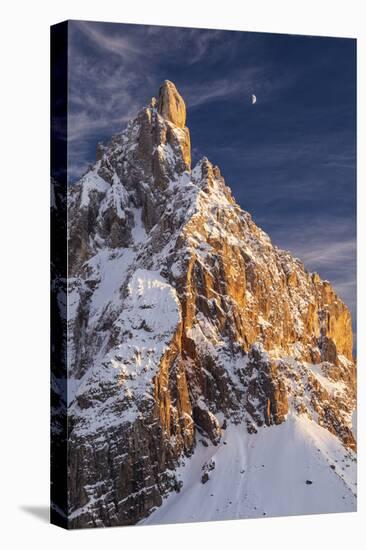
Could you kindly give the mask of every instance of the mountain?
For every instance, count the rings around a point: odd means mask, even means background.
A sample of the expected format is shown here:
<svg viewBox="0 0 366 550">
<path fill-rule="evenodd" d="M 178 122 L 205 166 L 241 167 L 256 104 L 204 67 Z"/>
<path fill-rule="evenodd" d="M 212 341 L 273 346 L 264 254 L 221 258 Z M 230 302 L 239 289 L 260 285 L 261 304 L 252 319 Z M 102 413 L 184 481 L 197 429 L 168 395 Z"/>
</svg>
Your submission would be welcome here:
<svg viewBox="0 0 366 550">
<path fill-rule="evenodd" d="M 68 524 L 71 528 L 183 521 L 356 510 L 356 440 L 352 428 L 356 394 L 355 363 L 352 356 L 351 315 L 328 281 L 306 271 L 300 260 L 273 245 L 270 239 L 236 203 L 219 170 L 203 157 L 192 170 L 185 103 L 173 83 L 165 80 L 155 98 L 132 119 L 124 131 L 97 147 L 96 162 L 80 180 L 68 188 L 68 277 L 67 290 L 68 350 Z"/>
</svg>

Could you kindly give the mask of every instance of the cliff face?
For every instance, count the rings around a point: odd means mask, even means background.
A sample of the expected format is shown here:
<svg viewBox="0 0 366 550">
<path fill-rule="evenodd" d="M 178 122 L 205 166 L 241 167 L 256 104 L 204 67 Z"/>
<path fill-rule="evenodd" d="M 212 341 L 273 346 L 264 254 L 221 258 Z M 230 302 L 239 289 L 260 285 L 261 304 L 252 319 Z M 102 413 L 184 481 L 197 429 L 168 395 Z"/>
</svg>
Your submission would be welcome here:
<svg viewBox="0 0 366 550">
<path fill-rule="evenodd" d="M 245 427 L 248 435 L 288 421 L 289 416 L 305 417 L 335 436 L 351 453 L 356 448 L 350 422 L 355 405 L 355 367 L 352 356 L 352 333 L 350 313 L 329 284 L 316 274 L 309 274 L 299 260 L 274 246 L 268 237 L 236 203 L 219 170 L 204 158 L 191 170 L 190 141 L 184 102 L 172 82 L 164 81 L 156 98 L 107 145 L 98 145 L 96 164 L 68 193 L 69 250 L 68 309 L 69 362 L 68 369 L 69 425 L 69 502 L 71 527 L 134 524 L 152 512 L 169 492 L 181 490 L 176 467 L 195 453 L 199 441 L 206 446 L 219 446 L 228 423 Z"/>
</svg>

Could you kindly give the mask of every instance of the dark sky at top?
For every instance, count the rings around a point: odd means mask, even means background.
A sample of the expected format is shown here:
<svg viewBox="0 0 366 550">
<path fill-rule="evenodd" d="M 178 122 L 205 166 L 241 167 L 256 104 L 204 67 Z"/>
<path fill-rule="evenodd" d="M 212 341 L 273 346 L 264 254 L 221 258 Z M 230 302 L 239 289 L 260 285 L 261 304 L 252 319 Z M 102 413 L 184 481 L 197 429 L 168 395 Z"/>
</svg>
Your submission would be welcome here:
<svg viewBox="0 0 366 550">
<path fill-rule="evenodd" d="M 237 201 L 270 236 L 274 244 L 288 250 L 304 261 L 306 268 L 331 281 L 340 295 L 351 309 L 355 322 L 356 300 L 356 221 L 355 212 L 356 190 L 356 41 L 349 39 L 117 24 L 72 21 L 69 26 L 69 172 L 71 181 L 76 181 L 95 159 L 96 144 L 123 130 L 128 122 L 157 92 L 163 80 L 168 79 L 175 83 L 187 105 L 187 122 L 191 135 L 193 164 L 203 156 L 219 166 Z M 257 97 L 257 103 L 252 105 L 249 98 L 253 92 Z"/>
</svg>

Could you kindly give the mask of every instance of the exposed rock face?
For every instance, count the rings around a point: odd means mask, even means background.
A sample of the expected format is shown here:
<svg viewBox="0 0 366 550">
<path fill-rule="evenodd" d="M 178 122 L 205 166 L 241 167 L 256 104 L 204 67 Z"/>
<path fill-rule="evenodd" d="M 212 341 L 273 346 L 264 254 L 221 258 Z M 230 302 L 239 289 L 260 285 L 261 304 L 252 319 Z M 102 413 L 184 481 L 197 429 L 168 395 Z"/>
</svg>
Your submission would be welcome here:
<svg viewBox="0 0 366 550">
<path fill-rule="evenodd" d="M 184 101 L 178 92 L 174 84 L 167 79 L 161 86 L 159 91 L 158 112 L 162 117 L 171 122 L 177 127 L 184 128 L 186 121 L 186 109 Z"/>
<path fill-rule="evenodd" d="M 350 425 L 355 402 L 355 367 L 352 357 L 352 334 L 350 313 L 328 283 L 307 272 L 301 262 L 273 245 L 267 235 L 255 225 L 250 215 L 237 205 L 217 168 L 204 158 L 191 171 L 189 132 L 185 125 L 185 104 L 174 85 L 167 80 L 161 87 L 158 102 L 154 99 L 106 146 L 98 145 L 96 165 L 69 191 L 69 277 L 68 281 L 69 389 L 69 507 L 71 527 L 133 524 L 149 514 L 169 491 L 181 489 L 173 470 L 183 457 L 194 453 L 197 433 L 216 446 L 221 439 L 220 415 L 235 423 L 243 423 L 250 434 L 264 427 L 285 422 L 288 414 L 306 415 L 338 437 L 346 447 L 356 448 Z"/>
</svg>

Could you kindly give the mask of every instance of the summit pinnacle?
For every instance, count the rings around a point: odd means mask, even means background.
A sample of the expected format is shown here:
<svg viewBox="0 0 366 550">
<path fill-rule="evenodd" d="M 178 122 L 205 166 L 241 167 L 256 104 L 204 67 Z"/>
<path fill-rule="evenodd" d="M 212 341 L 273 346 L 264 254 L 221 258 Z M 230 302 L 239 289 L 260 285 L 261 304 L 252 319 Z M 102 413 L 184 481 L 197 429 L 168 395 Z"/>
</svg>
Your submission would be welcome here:
<svg viewBox="0 0 366 550">
<path fill-rule="evenodd" d="M 158 108 L 158 112 L 166 119 L 181 128 L 185 128 L 186 118 L 186 108 L 185 103 L 174 84 L 170 80 L 165 80 L 161 86 L 159 91 Z"/>
</svg>

